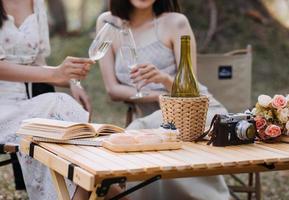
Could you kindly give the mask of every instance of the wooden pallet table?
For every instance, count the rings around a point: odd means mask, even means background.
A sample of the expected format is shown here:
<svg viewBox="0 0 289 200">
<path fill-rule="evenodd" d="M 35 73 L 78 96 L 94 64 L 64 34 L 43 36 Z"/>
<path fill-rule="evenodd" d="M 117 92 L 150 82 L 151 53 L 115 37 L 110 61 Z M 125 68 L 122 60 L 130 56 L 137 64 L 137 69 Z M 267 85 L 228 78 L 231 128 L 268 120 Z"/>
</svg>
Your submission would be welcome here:
<svg viewBox="0 0 289 200">
<path fill-rule="evenodd" d="M 259 172 L 277 170 L 289 170 L 289 144 L 269 144 L 259 143 L 247 145 L 224 147 L 216 147 L 208 146 L 203 143 L 184 143 L 183 148 L 179 150 L 130 153 L 115 153 L 101 147 L 94 147 L 43 143 L 35 144 L 26 139 L 22 139 L 20 147 L 20 151 L 31 156 L 44 164 L 51 169 L 52 176 L 58 193 L 58 198 L 62 200 L 69 200 L 67 189 L 64 181 L 64 177 L 70 179 L 76 184 L 88 191 L 92 191 L 90 199 L 99 199 L 103 198 L 111 184 L 116 183 L 124 183 L 127 181 L 144 181 L 138 186 L 129 191 L 129 193 L 159 179 L 165 179 L 200 176 L 205 176 L 240 173 Z"/>
</svg>

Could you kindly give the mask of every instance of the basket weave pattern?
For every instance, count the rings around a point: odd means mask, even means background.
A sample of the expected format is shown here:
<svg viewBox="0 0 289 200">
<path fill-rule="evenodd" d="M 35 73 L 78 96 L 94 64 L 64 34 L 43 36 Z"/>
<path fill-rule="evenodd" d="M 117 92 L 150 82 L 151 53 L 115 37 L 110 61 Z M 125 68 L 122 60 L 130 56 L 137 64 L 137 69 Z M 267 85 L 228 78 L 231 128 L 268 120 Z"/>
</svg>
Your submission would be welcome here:
<svg viewBox="0 0 289 200">
<path fill-rule="evenodd" d="M 180 133 L 179 139 L 183 141 L 188 141 L 190 142 L 195 140 L 204 132 L 209 102 L 208 97 L 204 96 L 188 98 L 173 97 L 162 95 L 160 97 L 160 105 L 163 117 L 164 123 L 174 122 L 177 128 L 179 129 Z"/>
</svg>

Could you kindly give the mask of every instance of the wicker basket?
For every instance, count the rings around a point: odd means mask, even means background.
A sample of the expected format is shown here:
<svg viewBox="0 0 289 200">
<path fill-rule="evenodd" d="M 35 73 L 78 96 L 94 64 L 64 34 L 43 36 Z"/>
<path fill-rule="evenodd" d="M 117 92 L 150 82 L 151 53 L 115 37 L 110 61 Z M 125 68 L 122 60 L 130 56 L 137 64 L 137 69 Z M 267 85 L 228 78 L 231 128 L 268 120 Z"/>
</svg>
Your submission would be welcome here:
<svg viewBox="0 0 289 200">
<path fill-rule="evenodd" d="M 195 140 L 204 132 L 206 119 L 208 108 L 209 101 L 208 97 L 204 96 L 189 98 L 172 97 L 164 95 L 160 95 L 160 105 L 163 117 L 163 123 L 174 122 L 177 128 L 179 129 L 180 133 L 179 139 L 183 141 L 190 141 L 190 142 Z"/>
</svg>

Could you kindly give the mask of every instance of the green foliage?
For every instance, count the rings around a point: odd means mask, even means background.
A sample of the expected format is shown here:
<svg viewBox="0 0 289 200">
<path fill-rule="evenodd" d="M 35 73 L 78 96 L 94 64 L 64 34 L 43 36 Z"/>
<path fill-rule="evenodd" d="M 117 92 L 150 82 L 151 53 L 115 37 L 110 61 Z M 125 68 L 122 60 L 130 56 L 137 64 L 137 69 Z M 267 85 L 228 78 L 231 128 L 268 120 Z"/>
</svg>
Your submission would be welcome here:
<svg viewBox="0 0 289 200">
<path fill-rule="evenodd" d="M 246 0 L 235 0 L 231 2 L 223 0 L 216 1 L 218 13 L 218 26 L 215 35 L 204 53 L 222 53 L 237 49 L 245 48 L 247 44 L 251 44 L 253 48 L 253 76 L 252 89 L 253 93 L 252 98 L 252 102 L 256 102 L 258 95 L 263 94 L 273 95 L 278 93 L 283 94 L 289 93 L 288 87 L 289 81 L 288 77 L 289 71 L 289 39 L 289 31 L 273 20 L 258 1 Z M 192 27 L 195 33 L 198 46 L 201 46 L 209 26 L 209 11 L 207 3 L 209 1 L 199 0 L 189 1 L 181 0 L 184 12 L 189 19 Z M 251 10 L 259 12 L 264 21 L 262 22 L 248 14 Z"/>
<path fill-rule="evenodd" d="M 112 102 L 109 98 L 106 93 L 98 64 L 91 67 L 91 70 L 86 80 L 82 81 L 82 84 L 88 93 L 91 99 L 93 106 L 93 116 L 92 121 L 99 123 L 112 123 L 124 126 L 125 121 L 126 107 L 123 103 Z M 66 37 L 64 38 L 55 36 L 51 39 L 52 53 L 48 61 L 49 64 L 55 66 L 62 62 L 62 61 L 66 56 L 70 56 L 87 57 L 87 53 L 89 46 L 92 41 L 88 34 L 84 34 L 76 37 Z M 68 90 L 59 89 L 60 91 L 64 91 L 69 92 Z"/>
</svg>

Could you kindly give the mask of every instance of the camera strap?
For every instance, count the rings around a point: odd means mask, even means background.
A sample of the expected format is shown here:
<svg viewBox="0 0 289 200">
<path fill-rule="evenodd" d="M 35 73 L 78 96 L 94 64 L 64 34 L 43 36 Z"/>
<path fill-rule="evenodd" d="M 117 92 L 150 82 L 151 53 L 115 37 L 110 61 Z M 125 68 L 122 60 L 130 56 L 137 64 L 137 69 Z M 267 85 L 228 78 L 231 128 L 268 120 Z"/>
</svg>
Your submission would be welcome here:
<svg viewBox="0 0 289 200">
<path fill-rule="evenodd" d="M 207 145 L 210 145 L 214 140 L 216 136 L 216 135 L 213 130 L 213 128 L 215 124 L 218 120 L 220 117 L 220 115 L 216 114 L 213 118 L 210 125 L 209 129 L 206 131 L 195 140 L 195 142 L 198 142 L 202 140 L 203 138 L 211 133 L 212 133 L 211 136 L 210 140 L 208 141 Z"/>
</svg>

